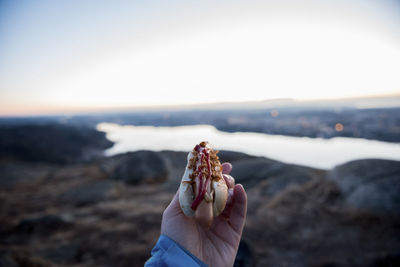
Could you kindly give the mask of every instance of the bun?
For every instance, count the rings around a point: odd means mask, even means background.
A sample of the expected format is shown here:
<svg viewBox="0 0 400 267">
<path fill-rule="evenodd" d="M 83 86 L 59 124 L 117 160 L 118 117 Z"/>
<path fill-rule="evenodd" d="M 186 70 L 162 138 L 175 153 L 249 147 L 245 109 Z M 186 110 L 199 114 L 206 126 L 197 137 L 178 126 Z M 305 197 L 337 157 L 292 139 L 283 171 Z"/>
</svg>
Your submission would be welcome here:
<svg viewBox="0 0 400 267">
<path fill-rule="evenodd" d="M 179 190 L 179 200 L 182 211 L 187 216 L 193 216 L 206 226 L 211 224 L 214 217 L 218 216 L 224 210 L 228 196 L 228 189 L 222 174 L 222 167 L 217 155 L 218 151 L 214 151 L 207 142 L 202 142 L 196 146 L 187 156 L 187 164 L 181 182 Z"/>
</svg>

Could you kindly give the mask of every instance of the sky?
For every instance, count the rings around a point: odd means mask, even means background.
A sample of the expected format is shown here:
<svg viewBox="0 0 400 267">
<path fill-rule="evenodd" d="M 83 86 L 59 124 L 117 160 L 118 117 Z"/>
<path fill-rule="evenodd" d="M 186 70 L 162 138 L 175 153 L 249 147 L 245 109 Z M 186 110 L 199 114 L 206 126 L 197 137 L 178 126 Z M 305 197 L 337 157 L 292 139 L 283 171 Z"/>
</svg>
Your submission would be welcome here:
<svg viewBox="0 0 400 267">
<path fill-rule="evenodd" d="M 2 0 L 0 4 L 0 116 L 61 113 L 118 108 L 224 102 L 234 102 L 286 98 L 301 100 L 326 99 L 381 95 L 400 95 L 400 1 L 345 0 L 329 1 L 299 0 L 249 1 L 177 1 L 88 1 L 10 1 Z"/>
</svg>

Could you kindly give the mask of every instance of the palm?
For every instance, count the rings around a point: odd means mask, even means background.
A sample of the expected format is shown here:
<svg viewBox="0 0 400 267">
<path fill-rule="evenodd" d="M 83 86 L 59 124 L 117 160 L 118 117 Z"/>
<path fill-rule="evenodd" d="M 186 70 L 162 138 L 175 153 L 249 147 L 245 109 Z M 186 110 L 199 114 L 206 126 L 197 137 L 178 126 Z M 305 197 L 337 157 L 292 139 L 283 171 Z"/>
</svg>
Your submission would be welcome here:
<svg viewBox="0 0 400 267">
<path fill-rule="evenodd" d="M 213 223 L 209 229 L 205 229 L 197 223 L 194 218 L 185 216 L 180 208 L 178 198 L 178 192 L 174 197 L 170 204 L 163 214 L 161 232 L 174 240 L 208 265 L 211 266 L 232 266 L 235 258 L 243 228 L 246 214 L 247 200 L 246 194 L 241 184 L 234 187 L 233 201 L 227 206 L 222 214 L 214 219 Z"/>
</svg>

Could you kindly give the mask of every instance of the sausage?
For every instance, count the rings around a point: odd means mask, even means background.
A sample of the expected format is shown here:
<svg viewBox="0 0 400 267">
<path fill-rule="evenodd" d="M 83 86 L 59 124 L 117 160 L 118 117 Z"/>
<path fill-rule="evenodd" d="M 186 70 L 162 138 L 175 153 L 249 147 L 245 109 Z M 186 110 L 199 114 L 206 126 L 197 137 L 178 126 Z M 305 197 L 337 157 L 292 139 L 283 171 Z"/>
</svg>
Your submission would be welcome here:
<svg viewBox="0 0 400 267">
<path fill-rule="evenodd" d="M 214 214 L 213 209 L 213 203 L 211 197 L 210 182 L 208 185 L 205 199 L 203 199 L 197 208 L 195 212 L 195 218 L 198 223 L 204 228 L 209 228 L 211 225 L 213 221 Z M 196 195 L 195 195 L 197 198 L 198 191 L 196 191 Z M 209 201 L 205 201 L 207 197 Z"/>
<path fill-rule="evenodd" d="M 203 200 L 199 205 L 196 210 L 195 213 L 195 220 L 204 228 L 209 228 L 211 225 L 212 224 L 214 215 L 213 214 L 213 208 L 212 203 L 208 202 L 207 202 Z"/>
</svg>

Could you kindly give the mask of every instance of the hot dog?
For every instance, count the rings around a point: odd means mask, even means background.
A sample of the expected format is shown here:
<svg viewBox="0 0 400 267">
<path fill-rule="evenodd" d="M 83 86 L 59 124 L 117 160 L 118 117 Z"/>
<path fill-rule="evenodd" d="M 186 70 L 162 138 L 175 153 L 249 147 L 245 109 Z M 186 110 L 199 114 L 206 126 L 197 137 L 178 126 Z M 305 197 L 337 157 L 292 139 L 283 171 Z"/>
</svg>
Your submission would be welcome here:
<svg viewBox="0 0 400 267">
<path fill-rule="evenodd" d="M 203 227 L 208 227 L 213 223 L 213 218 L 219 215 L 224 210 L 228 196 L 228 189 L 225 181 L 222 175 L 222 167 L 217 155 L 218 151 L 214 151 L 207 142 L 202 142 L 196 146 L 187 156 L 187 165 L 183 176 L 181 182 L 179 190 L 179 200 L 182 211 L 187 216 L 195 217 L 195 218 Z"/>
</svg>

